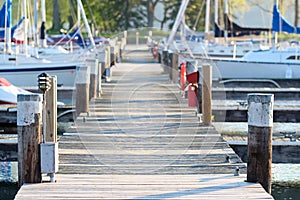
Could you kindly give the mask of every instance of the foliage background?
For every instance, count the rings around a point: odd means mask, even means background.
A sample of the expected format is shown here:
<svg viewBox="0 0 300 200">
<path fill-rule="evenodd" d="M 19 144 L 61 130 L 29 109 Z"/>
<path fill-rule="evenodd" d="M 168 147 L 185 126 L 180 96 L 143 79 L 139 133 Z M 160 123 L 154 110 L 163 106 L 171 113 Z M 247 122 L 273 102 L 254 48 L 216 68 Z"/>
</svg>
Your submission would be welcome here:
<svg viewBox="0 0 300 200">
<path fill-rule="evenodd" d="M 129 29 L 145 27 L 153 27 L 155 22 L 159 24 L 158 28 L 162 29 L 164 28 L 171 29 L 175 18 L 179 9 L 182 0 L 82 0 L 87 17 L 95 33 L 106 35 L 112 34 Z M 45 0 L 46 4 L 46 26 L 48 34 L 56 33 L 60 33 L 61 29 L 69 30 L 76 25 L 77 19 L 77 0 Z M 198 31 L 204 31 L 205 12 L 205 8 L 207 0 L 190 0 L 185 17 L 187 25 L 192 28 L 193 27 Z M 235 11 L 247 11 L 250 5 L 260 6 L 264 0 L 228 0 L 230 9 L 230 12 L 235 13 Z M 12 18 L 15 24 L 19 20 L 22 14 L 22 9 L 21 7 L 23 0 L 12 0 L 13 4 Z M 298 0 L 291 0 L 287 1 L 279 0 L 279 5 L 282 12 L 284 13 L 286 8 L 293 6 L 293 7 L 298 8 Z M 34 2 L 39 2 L 41 0 L 27 0 L 27 9 L 31 19 L 31 23 L 33 23 L 33 14 Z M 222 24 L 224 9 L 224 0 L 218 0 L 219 4 L 219 8 L 220 23 Z M 211 30 L 213 30 L 214 0 L 210 0 L 211 4 Z M 159 19 L 153 14 L 158 7 L 162 8 L 161 11 L 162 18 Z M 293 23 L 298 24 L 298 16 L 297 9 L 295 9 L 295 19 Z M 233 14 L 232 17 L 236 18 L 240 17 Z M 0 0 L 1 5 L 6 0 Z M 38 5 L 40 10 L 40 3 Z"/>
</svg>

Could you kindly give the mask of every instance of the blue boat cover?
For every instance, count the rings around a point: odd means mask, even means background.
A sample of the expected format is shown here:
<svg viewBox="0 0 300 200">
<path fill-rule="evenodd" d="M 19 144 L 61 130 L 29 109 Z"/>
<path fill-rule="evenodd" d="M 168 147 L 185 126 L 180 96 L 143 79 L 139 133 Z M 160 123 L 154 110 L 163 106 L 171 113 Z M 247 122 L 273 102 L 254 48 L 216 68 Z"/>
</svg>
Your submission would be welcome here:
<svg viewBox="0 0 300 200">
<path fill-rule="evenodd" d="M 277 5 L 274 5 L 273 10 L 272 30 L 272 31 L 279 32 L 284 32 L 291 33 L 300 34 L 300 27 L 296 27 L 290 24 L 280 13 Z"/>
<path fill-rule="evenodd" d="M 6 27 L 10 27 L 11 25 L 11 9 L 12 1 L 10 0 L 7 1 L 8 3 L 6 7 L 6 1 L 4 2 L 2 7 L 0 11 L 0 27 L 2 28 Z M 6 25 L 5 27 L 5 23 L 6 21 Z M 7 9 L 7 13 L 6 11 Z"/>
<path fill-rule="evenodd" d="M 6 0 L 8 1 L 4 1 L 3 5 L 0 11 L 0 28 L 4 28 L 7 27 L 7 28 L 11 27 L 11 11 L 12 1 L 10 0 Z M 16 25 L 11 28 L 11 38 L 13 38 L 14 33 L 17 28 L 20 27 L 23 22 L 24 22 L 25 18 L 23 17 Z M 0 30 L 0 38 L 5 38 L 5 30 Z M 8 3 L 6 7 L 6 2 Z M 7 13 L 6 11 L 7 9 Z"/>
</svg>

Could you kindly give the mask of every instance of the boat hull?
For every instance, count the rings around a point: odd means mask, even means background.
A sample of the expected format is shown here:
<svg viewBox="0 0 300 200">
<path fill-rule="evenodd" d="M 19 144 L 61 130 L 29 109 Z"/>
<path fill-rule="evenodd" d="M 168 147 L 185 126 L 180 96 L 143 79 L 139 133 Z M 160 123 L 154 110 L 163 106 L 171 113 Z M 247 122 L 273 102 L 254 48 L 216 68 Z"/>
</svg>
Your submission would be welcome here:
<svg viewBox="0 0 300 200">
<path fill-rule="evenodd" d="M 253 62 L 238 60 L 231 60 L 213 59 L 206 62 L 213 64 L 213 78 L 216 79 L 288 79 L 286 80 L 295 79 L 300 79 L 300 63 L 293 63 L 285 62 L 287 63 L 271 62 Z"/>
<path fill-rule="evenodd" d="M 34 65 L 36 64 L 28 65 L 24 65 L 26 64 L 22 65 L 16 65 L 1 67 L 0 70 L 0 76 L 7 79 L 11 83 L 16 86 L 23 86 L 28 87 L 37 86 L 37 77 L 42 73 L 48 73 L 49 75 L 53 75 L 57 76 L 57 85 L 60 86 L 69 86 L 73 87 L 75 85 L 76 73 L 79 69 L 79 65 L 73 64 L 63 64 L 65 65 L 52 64 Z"/>
</svg>

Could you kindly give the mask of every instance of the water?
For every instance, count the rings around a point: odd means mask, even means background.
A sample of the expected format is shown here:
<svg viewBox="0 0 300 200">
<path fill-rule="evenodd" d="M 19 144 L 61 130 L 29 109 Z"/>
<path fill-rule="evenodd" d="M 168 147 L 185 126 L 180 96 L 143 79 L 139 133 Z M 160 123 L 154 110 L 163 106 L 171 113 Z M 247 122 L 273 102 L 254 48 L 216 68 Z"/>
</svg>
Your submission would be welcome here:
<svg viewBox="0 0 300 200">
<path fill-rule="evenodd" d="M 18 178 L 17 169 L 18 165 L 17 162 L 0 162 L 0 200 L 12 200 L 16 194 L 18 190 L 18 183 L 17 185 Z"/>
<path fill-rule="evenodd" d="M 277 200 L 295 200 L 299 199 L 300 195 L 300 164 L 273 164 L 272 173 L 272 182 L 273 180 L 272 189 L 272 196 Z M 17 179 L 18 176 L 17 171 L 17 162 L 0 162 L 0 183 L 0 196 L 0 200 L 12 200 L 16 194 L 18 190 Z"/>
<path fill-rule="evenodd" d="M 273 182 L 271 195 L 277 200 L 295 200 L 300 199 L 300 164 L 273 164 L 272 167 L 272 180 Z"/>
</svg>

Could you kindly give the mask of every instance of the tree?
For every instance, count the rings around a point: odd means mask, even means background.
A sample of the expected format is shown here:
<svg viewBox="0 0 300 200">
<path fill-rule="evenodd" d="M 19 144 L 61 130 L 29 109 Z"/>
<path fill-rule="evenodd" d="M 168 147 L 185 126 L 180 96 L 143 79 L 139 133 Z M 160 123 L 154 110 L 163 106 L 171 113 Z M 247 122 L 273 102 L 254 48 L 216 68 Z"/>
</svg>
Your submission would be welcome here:
<svg viewBox="0 0 300 200">
<path fill-rule="evenodd" d="M 147 16 L 148 22 L 147 20 L 148 24 L 147 22 L 148 27 L 153 27 L 154 23 L 154 16 L 155 12 L 154 14 L 155 8 L 156 6 L 159 1 L 160 0 L 147 0 Z"/>
</svg>

